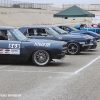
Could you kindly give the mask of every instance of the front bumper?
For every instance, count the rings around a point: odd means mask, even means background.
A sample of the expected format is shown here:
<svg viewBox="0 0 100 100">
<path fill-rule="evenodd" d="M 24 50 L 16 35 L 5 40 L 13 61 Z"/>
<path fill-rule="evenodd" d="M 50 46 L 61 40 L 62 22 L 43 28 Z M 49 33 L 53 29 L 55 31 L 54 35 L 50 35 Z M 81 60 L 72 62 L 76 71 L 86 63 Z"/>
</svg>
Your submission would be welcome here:
<svg viewBox="0 0 100 100">
<path fill-rule="evenodd" d="M 61 59 L 65 58 L 66 52 L 67 54 L 67 49 L 65 50 L 63 50 L 61 54 L 57 54 L 54 58 L 53 56 L 53 59 Z"/>
<path fill-rule="evenodd" d="M 83 44 L 82 47 L 82 51 L 87 51 L 95 44 L 92 43 L 90 44 Z"/>
<path fill-rule="evenodd" d="M 94 44 L 92 43 L 90 44 L 83 44 L 82 47 L 91 46 Z"/>
<path fill-rule="evenodd" d="M 61 59 L 65 57 L 66 53 L 62 53 L 64 54 L 58 54 L 57 57 L 59 59 Z"/>
<path fill-rule="evenodd" d="M 90 49 L 95 49 L 97 46 L 97 42 L 98 41 L 94 42 L 92 46 L 91 45 Z"/>
</svg>

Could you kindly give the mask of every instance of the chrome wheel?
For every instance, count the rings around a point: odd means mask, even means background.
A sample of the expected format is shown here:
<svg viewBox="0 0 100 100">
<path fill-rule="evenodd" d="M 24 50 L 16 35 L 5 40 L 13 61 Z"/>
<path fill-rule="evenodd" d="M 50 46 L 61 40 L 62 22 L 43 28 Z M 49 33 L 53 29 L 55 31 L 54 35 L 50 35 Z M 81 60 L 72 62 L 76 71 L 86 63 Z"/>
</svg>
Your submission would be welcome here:
<svg viewBox="0 0 100 100">
<path fill-rule="evenodd" d="M 74 55 L 79 53 L 80 49 L 80 47 L 78 43 L 69 43 L 68 46 L 68 51 L 67 49 L 68 54 Z"/>
<path fill-rule="evenodd" d="M 50 60 L 50 56 L 48 52 L 43 50 L 39 50 L 35 52 L 33 56 L 33 62 L 38 65 L 42 66 L 48 64 Z"/>
</svg>

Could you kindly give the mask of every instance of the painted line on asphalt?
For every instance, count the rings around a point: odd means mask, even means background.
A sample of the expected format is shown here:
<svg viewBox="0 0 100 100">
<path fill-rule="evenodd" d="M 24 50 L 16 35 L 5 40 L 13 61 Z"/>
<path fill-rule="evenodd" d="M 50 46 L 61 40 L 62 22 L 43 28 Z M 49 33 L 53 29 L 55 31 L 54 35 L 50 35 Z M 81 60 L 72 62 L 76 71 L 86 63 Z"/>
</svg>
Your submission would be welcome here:
<svg viewBox="0 0 100 100">
<path fill-rule="evenodd" d="M 76 74 L 80 72 L 92 64 L 99 59 L 100 59 L 100 56 L 98 56 L 98 57 L 94 59 L 86 65 L 79 69 L 74 72 L 59 72 L 45 71 L 26 71 L 22 70 L 24 71 L 18 70 L 0 70 L 0 71 L 5 72 L 14 72 L 27 73 L 54 73 L 58 74 L 56 73 L 60 74 L 58 73 L 63 74 Z M 11 65 L 6 65 L 1 67 L 0 68 L 1 69 L 9 66 Z"/>
<path fill-rule="evenodd" d="M 62 74 L 75 74 L 72 72 L 58 72 L 46 71 L 26 71 L 22 70 L 24 71 L 18 70 L 0 70 L 1 73 L 1 71 L 4 72 L 13 72 L 26 73 L 49 73 Z"/>
<path fill-rule="evenodd" d="M 11 65 L 6 65 L 1 67 L 0 68 L 1 69 L 2 69 Z"/>
<path fill-rule="evenodd" d="M 100 58 L 100 56 L 98 56 L 98 57 L 94 59 L 86 65 L 74 72 L 74 74 L 76 74 L 80 72 L 92 64 Z"/>
</svg>

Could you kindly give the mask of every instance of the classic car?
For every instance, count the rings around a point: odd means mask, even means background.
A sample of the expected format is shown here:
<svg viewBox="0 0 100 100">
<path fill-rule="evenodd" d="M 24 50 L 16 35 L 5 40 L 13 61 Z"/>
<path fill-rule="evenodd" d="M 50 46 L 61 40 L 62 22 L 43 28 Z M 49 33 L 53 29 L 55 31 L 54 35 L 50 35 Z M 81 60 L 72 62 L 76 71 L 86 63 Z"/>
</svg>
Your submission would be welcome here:
<svg viewBox="0 0 100 100">
<path fill-rule="evenodd" d="M 100 34 L 97 33 L 92 31 L 83 30 L 79 30 L 73 27 L 66 25 L 59 25 L 56 27 L 58 27 L 66 31 L 71 34 L 86 34 L 92 36 L 97 40 L 100 40 Z"/>
<path fill-rule="evenodd" d="M 42 40 L 42 41 L 39 39 L 30 39 L 25 37 L 18 29 L 5 27 L 0 27 L 0 62 L 29 62 L 27 61 L 35 63 L 37 65 L 42 66 L 46 65 L 51 62 L 50 61 L 57 59 L 61 59 L 65 57 L 67 48 L 67 43 L 62 41 L 63 42 L 59 41 L 47 40 Z"/>
<path fill-rule="evenodd" d="M 96 32 L 96 33 L 100 34 L 100 27 L 87 27 L 86 24 L 79 24 L 73 27 L 80 30 L 91 31 Z"/>
<path fill-rule="evenodd" d="M 87 50 L 93 45 L 92 41 L 94 40 L 85 36 L 79 35 L 74 35 L 70 34 L 66 35 L 61 35 L 51 28 L 50 26 L 46 25 L 39 25 L 37 26 L 24 26 L 19 28 L 19 29 L 23 34 L 29 38 L 32 38 L 30 39 L 34 38 L 38 39 L 42 39 L 41 41 L 44 39 L 52 40 L 63 41 L 67 42 L 67 53 L 73 55 L 77 54 L 83 50 Z"/>
<path fill-rule="evenodd" d="M 51 26 L 52 28 L 53 29 L 61 35 L 65 35 L 66 33 L 66 35 L 70 34 L 77 35 L 81 35 L 85 37 L 91 38 L 93 41 L 92 40 L 93 45 L 89 48 L 91 49 L 95 49 L 97 46 L 97 42 L 95 38 L 94 37 L 87 34 L 81 34 L 75 33 L 77 34 L 73 33 L 69 33 L 64 30 L 60 29 L 60 28 L 55 26 Z"/>
</svg>

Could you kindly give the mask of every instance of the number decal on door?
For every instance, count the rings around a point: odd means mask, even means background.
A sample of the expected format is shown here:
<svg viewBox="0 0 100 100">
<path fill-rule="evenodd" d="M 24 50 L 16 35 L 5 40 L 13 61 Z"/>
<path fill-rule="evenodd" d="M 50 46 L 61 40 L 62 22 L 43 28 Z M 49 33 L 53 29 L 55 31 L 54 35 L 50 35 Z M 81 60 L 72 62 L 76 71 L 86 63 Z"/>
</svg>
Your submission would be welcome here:
<svg viewBox="0 0 100 100">
<path fill-rule="evenodd" d="M 20 44 L 9 44 L 9 48 L 19 49 L 20 48 Z"/>
</svg>

